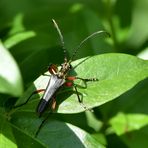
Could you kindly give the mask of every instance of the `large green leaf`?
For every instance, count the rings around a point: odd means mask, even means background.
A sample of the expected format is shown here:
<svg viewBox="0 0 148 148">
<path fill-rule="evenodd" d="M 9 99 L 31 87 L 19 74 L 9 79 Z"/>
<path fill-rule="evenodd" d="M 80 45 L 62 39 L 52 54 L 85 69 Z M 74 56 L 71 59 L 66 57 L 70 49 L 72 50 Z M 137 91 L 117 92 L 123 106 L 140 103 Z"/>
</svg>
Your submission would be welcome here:
<svg viewBox="0 0 148 148">
<path fill-rule="evenodd" d="M 36 138 L 34 137 L 37 130 L 43 119 L 42 118 L 38 118 L 34 113 L 32 114 L 28 114 L 23 112 L 19 112 L 21 113 L 14 114 L 12 119 L 11 122 L 13 124 L 14 134 L 15 135 L 18 146 L 25 148 L 26 146 L 29 147 L 36 142 L 40 142 L 40 145 L 43 147 L 52 147 L 56 148 L 61 147 L 67 148 L 68 147 L 76 148 L 74 147 L 83 148 L 96 148 L 96 147 L 100 148 L 104 148 L 105 147 L 92 137 L 92 136 L 81 129 L 77 127 L 67 123 L 59 121 L 55 119 L 50 116 L 50 117 L 44 126 L 40 131 Z M 28 135 L 28 140 L 24 140 L 21 138 L 26 136 L 25 135 Z M 17 130 L 19 127 L 19 133 Z"/>
<path fill-rule="evenodd" d="M 86 86 L 85 86 L 83 81 L 77 81 L 74 83 L 78 85 L 78 90 L 80 97 L 82 97 L 84 105 L 88 108 L 92 108 L 103 104 L 114 99 L 133 87 L 140 81 L 144 79 L 148 76 L 148 62 L 133 56 L 124 54 L 103 54 L 101 55 L 78 60 L 71 64 L 75 67 L 73 72 L 71 73 L 83 78 L 97 78 L 100 80 L 97 82 L 88 82 Z M 63 89 L 57 93 L 57 98 L 58 103 L 57 112 L 62 113 L 74 113 L 81 112 L 85 110 L 77 101 L 77 96 L 74 90 L 70 89 Z M 46 88 L 49 78 L 48 76 L 40 76 L 34 83 L 34 85 L 29 88 L 21 99 L 20 98 L 18 104 L 25 101 L 29 97 L 33 90 L 37 89 Z M 37 105 L 39 101 L 38 99 L 31 100 L 27 105 L 25 105 L 20 109 L 32 112 Z"/>
<path fill-rule="evenodd" d="M 18 67 L 14 59 L 7 49 L 5 49 L 5 48 L 1 42 L 0 43 L 0 92 L 5 93 L 12 94 L 10 95 L 18 96 L 22 94 L 23 88 L 21 75 Z"/>
<path fill-rule="evenodd" d="M 37 141 L 36 141 L 32 138 L 31 138 L 27 135 L 23 133 L 22 132 L 21 130 L 15 127 L 15 125 L 13 125 L 9 122 L 6 120 L 6 116 L 3 116 L 7 114 L 2 114 L 1 116 L 0 114 L 0 121 L 1 119 L 0 126 L 0 144 L 1 148 L 9 148 L 9 147 L 13 148 L 17 148 L 19 146 L 25 148 L 27 144 L 27 148 L 35 147 L 39 148 L 44 147 Z M 14 129 L 14 133 L 13 131 Z M 22 145 L 19 145 L 20 144 Z"/>
</svg>

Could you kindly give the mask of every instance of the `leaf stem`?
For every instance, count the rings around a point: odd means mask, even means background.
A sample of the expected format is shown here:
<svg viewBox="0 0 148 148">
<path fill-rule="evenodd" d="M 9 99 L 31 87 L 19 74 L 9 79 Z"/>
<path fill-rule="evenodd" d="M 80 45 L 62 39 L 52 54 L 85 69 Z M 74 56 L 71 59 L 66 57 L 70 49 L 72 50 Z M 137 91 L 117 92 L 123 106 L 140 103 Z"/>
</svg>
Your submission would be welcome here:
<svg viewBox="0 0 148 148">
<path fill-rule="evenodd" d="M 109 23 L 110 28 L 113 41 L 114 46 L 114 50 L 117 52 L 118 43 L 116 35 L 116 32 L 114 27 L 113 18 L 113 4 L 114 6 L 113 2 L 114 4 L 113 0 L 106 0 L 106 5 L 105 3 L 106 7 L 106 13 L 107 19 Z"/>
</svg>

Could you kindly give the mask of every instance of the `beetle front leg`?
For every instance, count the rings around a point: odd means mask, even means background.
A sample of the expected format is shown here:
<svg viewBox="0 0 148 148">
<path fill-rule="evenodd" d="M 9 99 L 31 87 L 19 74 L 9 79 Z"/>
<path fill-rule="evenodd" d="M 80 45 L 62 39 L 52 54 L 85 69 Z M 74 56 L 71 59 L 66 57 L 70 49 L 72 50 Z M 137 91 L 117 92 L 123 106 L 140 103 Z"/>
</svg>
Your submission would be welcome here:
<svg viewBox="0 0 148 148">
<path fill-rule="evenodd" d="M 79 79 L 85 82 L 92 81 L 99 81 L 99 79 L 95 78 L 84 78 L 76 77 L 76 79 Z"/>
<path fill-rule="evenodd" d="M 87 86 L 87 82 L 91 81 L 92 82 L 99 81 L 99 79 L 95 78 L 82 78 L 74 76 L 70 76 L 66 78 L 67 80 L 72 81 L 77 80 L 78 79 L 83 81 L 85 86 L 80 86 L 78 87 L 86 88 Z M 69 82 L 68 81 L 68 83 L 69 83 Z"/>
<path fill-rule="evenodd" d="M 47 115 L 42 121 L 37 130 L 35 134 L 35 136 L 36 138 L 38 134 L 44 124 L 51 114 L 53 109 L 54 111 L 56 107 L 56 98 L 54 96 L 52 99 L 51 105 L 50 103 L 51 107 L 52 111 L 51 109 L 47 114 Z M 41 117 L 41 116 L 42 115 L 38 116 Z"/>
<path fill-rule="evenodd" d="M 70 76 L 65 79 L 69 80 L 74 81 L 74 80 L 79 79 L 85 82 L 92 81 L 99 81 L 99 79 L 95 78 L 82 78 L 74 76 Z"/>
</svg>

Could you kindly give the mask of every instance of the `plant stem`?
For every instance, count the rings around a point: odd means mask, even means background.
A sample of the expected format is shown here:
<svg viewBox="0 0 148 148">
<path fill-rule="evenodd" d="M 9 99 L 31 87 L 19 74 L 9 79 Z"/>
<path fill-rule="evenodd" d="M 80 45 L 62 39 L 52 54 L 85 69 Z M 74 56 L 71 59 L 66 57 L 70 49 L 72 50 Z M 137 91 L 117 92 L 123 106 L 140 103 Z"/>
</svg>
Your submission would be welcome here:
<svg viewBox="0 0 148 148">
<path fill-rule="evenodd" d="M 110 28 L 113 41 L 114 47 L 115 52 L 117 52 L 118 43 L 116 35 L 116 33 L 113 22 L 113 4 L 112 0 L 106 0 L 106 12 L 108 13 L 106 13 Z"/>
</svg>

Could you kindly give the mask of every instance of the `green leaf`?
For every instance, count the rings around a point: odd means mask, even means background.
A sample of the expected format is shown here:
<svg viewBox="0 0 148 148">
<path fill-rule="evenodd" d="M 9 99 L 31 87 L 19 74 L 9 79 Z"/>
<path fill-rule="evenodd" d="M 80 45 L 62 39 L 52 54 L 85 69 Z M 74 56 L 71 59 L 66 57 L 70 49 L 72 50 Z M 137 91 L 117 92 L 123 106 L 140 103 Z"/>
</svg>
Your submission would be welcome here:
<svg viewBox="0 0 148 148">
<path fill-rule="evenodd" d="M 125 144 L 129 147 L 127 148 L 138 148 L 142 146 L 143 148 L 147 148 L 148 147 L 148 143 L 147 139 L 148 135 L 148 127 L 146 126 L 144 127 L 139 130 L 133 131 L 122 136 L 121 135 L 120 139 L 121 137 Z M 130 137 L 132 138 L 129 138 Z"/>
<path fill-rule="evenodd" d="M 13 136 L 11 128 L 9 122 L 6 121 L 4 117 L 0 115 L 0 121 L 1 119 L 0 126 L 0 144 L 1 148 L 5 148 L 9 147 L 13 148 L 17 148 L 17 145 L 16 145 L 14 136 Z"/>
<path fill-rule="evenodd" d="M 141 145 L 146 148 L 148 147 L 147 137 L 148 133 L 148 128 L 147 117 L 148 109 L 147 111 L 148 102 L 147 97 L 148 79 L 145 79 L 137 85 L 131 90 L 119 97 L 119 99 L 112 102 L 112 103 L 106 105 L 108 106 L 107 110 L 102 110 L 102 112 L 108 112 L 107 114 L 111 116 L 113 116 L 110 120 L 111 127 L 116 134 L 120 136 L 119 138 L 131 148 L 139 148 L 140 146 Z M 122 113 L 117 113 L 120 112 Z"/>
<path fill-rule="evenodd" d="M 67 123 L 59 121 L 55 119 L 50 116 L 43 126 L 40 130 L 39 135 L 38 133 L 37 138 L 34 137 L 37 130 L 43 119 L 42 118 L 38 118 L 34 113 L 32 114 L 28 114 L 23 112 L 19 112 L 19 113 L 13 115 L 13 117 L 11 123 L 16 127 L 20 129 L 20 134 L 25 135 L 30 135 L 30 138 L 35 141 L 33 143 L 36 141 L 41 142 L 39 143 L 43 146 L 41 147 L 52 147 L 56 148 L 61 147 L 69 147 L 73 148 L 77 147 L 82 148 L 80 147 L 92 148 L 96 148 L 96 147 L 100 148 L 104 148 L 105 147 L 101 144 L 90 135 L 81 129 L 77 127 Z M 28 145 L 31 145 L 27 142 L 30 140 L 24 142 Z M 21 141 L 20 145 L 21 147 L 23 146 Z M 15 133 L 15 129 L 14 131 L 14 135 L 19 133 Z M 16 136 L 18 136 L 18 140 L 20 140 L 19 135 Z"/>
<path fill-rule="evenodd" d="M 135 113 L 131 114 L 118 113 L 117 115 L 110 120 L 110 123 L 116 133 L 119 135 L 126 134 L 124 133 L 130 132 L 136 130 L 138 130 L 143 127 L 147 125 L 148 125 L 148 117 L 147 115 Z"/>
<path fill-rule="evenodd" d="M 140 52 L 137 56 L 142 59 L 147 60 L 148 60 L 148 47 L 145 48 L 145 49 Z"/>
<path fill-rule="evenodd" d="M 83 104 L 88 108 L 92 108 L 98 106 L 99 106 L 116 98 L 130 89 L 136 85 L 140 81 L 144 79 L 148 76 L 148 62 L 133 56 L 124 54 L 103 54 L 98 56 L 90 57 L 86 57 L 88 58 L 78 60 L 72 63 L 74 69 L 73 74 L 83 78 L 97 78 L 100 80 L 97 82 L 88 82 L 86 86 L 85 86 L 83 81 L 74 81 L 78 86 L 78 91 L 80 96 L 83 100 Z M 76 113 L 81 112 L 85 110 L 80 104 L 77 99 L 77 96 L 74 90 L 70 89 L 63 88 L 62 90 L 58 92 L 56 98 L 58 102 L 57 112 L 62 113 Z M 45 88 L 50 78 L 46 76 L 41 76 L 34 82 L 34 86 L 31 86 L 17 104 L 25 101 L 29 97 L 33 90 L 38 89 Z M 39 101 L 37 98 L 24 106 L 20 109 L 32 112 L 37 105 Z"/>
<path fill-rule="evenodd" d="M 25 31 L 25 27 L 23 23 L 24 15 L 21 13 L 17 14 L 14 18 L 14 20 L 13 20 L 11 29 L 9 33 L 9 35 L 12 35 L 20 32 Z"/>
<path fill-rule="evenodd" d="M 103 145 L 107 145 L 107 141 L 105 135 L 101 133 L 97 132 L 98 133 L 92 134 L 93 138 L 96 138 L 94 139 L 99 140 L 99 143 L 100 141 Z"/>
<path fill-rule="evenodd" d="M 17 127 L 16 128 L 15 124 L 12 124 L 6 120 L 6 117 L 4 117 L 4 113 L 3 115 L 0 115 L 0 121 L 1 119 L 0 126 L 0 144 L 1 148 L 5 148 L 9 147 L 14 148 L 23 147 L 21 148 L 26 148 L 26 144 L 27 146 L 27 148 L 33 148 L 31 147 L 41 148 L 44 146 L 41 144 L 36 140 L 36 141 L 30 136 L 26 134 L 24 134 L 24 132 Z M 20 123 L 24 125 L 26 123 Z"/>
<path fill-rule="evenodd" d="M 0 43 L 0 92 L 5 93 L 7 93 L 15 96 L 19 96 L 21 95 L 23 91 L 23 87 L 21 75 L 18 67 L 14 59 L 7 49 L 6 50 L 4 46 L 3 46 L 1 42 Z"/>
<path fill-rule="evenodd" d="M 115 133 L 120 136 L 121 139 L 127 144 L 129 148 L 139 148 L 141 144 L 143 148 L 147 148 L 148 146 L 147 138 L 148 134 L 148 116 L 144 114 L 137 113 L 127 114 L 123 113 L 119 113 L 109 121 Z"/>
<path fill-rule="evenodd" d="M 27 39 L 35 36 L 35 32 L 31 31 L 27 31 L 25 32 L 21 32 L 14 35 L 8 38 L 4 43 L 4 44 L 6 48 L 10 48 L 25 40 Z"/>
<path fill-rule="evenodd" d="M 134 47 L 136 48 L 138 47 L 145 42 L 146 39 L 147 41 L 147 36 L 148 32 L 147 28 L 146 30 L 148 21 L 146 18 L 148 17 L 148 8 L 147 10 L 148 5 L 148 1 L 147 0 L 143 0 L 141 1 L 134 1 L 133 6 L 134 10 L 132 16 L 132 22 L 130 32 L 130 36 L 128 40 L 128 44 L 129 44 Z M 137 38 L 137 35 L 141 36 L 139 37 L 141 38 Z"/>
</svg>

